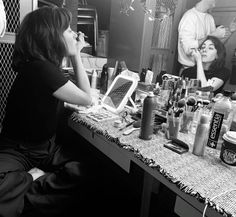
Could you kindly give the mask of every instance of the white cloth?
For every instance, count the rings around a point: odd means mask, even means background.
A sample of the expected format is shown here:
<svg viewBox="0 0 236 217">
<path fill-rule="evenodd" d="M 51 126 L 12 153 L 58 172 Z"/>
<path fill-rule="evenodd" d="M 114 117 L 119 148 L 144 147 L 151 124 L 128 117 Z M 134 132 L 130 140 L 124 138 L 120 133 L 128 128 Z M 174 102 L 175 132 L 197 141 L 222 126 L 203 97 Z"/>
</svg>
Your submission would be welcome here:
<svg viewBox="0 0 236 217">
<path fill-rule="evenodd" d="M 0 0 L 0 37 L 3 37 L 5 33 L 6 29 L 6 17 L 4 5 L 2 0 Z"/>
<path fill-rule="evenodd" d="M 198 48 L 199 44 L 198 40 L 204 39 L 208 35 L 214 32 L 216 29 L 214 18 L 210 14 L 197 11 L 195 7 L 191 9 L 185 12 L 185 13 L 180 21 L 178 28 L 178 61 L 183 65 L 189 67 L 195 66 L 195 62 L 193 58 L 189 55 L 190 53 L 191 48 Z"/>
</svg>

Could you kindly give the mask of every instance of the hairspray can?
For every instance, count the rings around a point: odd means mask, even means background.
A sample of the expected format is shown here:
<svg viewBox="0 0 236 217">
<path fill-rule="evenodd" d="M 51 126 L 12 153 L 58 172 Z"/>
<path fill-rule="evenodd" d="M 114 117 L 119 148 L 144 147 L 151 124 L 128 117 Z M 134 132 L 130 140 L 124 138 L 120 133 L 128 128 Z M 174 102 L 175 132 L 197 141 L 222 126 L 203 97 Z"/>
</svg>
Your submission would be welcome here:
<svg viewBox="0 0 236 217">
<path fill-rule="evenodd" d="M 152 137 L 153 132 L 154 118 L 154 113 L 153 113 L 155 102 L 154 94 L 151 91 L 148 96 L 144 99 L 143 106 L 143 108 L 141 120 L 141 127 L 140 134 L 139 138 L 145 140 L 150 140 Z"/>
</svg>

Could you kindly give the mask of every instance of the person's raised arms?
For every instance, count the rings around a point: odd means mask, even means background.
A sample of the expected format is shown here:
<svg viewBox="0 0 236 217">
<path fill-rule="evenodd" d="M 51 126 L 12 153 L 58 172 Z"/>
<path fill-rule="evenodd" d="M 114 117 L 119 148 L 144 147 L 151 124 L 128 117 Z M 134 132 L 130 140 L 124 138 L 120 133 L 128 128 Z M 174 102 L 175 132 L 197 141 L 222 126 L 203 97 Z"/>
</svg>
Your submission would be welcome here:
<svg viewBox="0 0 236 217">
<path fill-rule="evenodd" d="M 63 34 L 67 48 L 67 52 L 69 57 L 70 57 L 73 67 L 74 72 L 76 79 L 76 84 L 72 83 L 74 82 L 69 81 L 53 93 L 54 96 L 66 102 L 79 105 L 90 105 L 92 102 L 91 94 L 90 89 L 90 85 L 88 77 L 82 62 L 80 53 L 83 47 L 86 46 L 86 42 L 84 40 L 83 34 L 80 34 L 77 42 L 77 34 L 70 29 L 70 27 L 67 28 Z"/>
<path fill-rule="evenodd" d="M 191 55 L 194 59 L 196 63 L 197 67 L 197 80 L 198 78 L 201 82 L 202 87 L 208 86 L 207 85 L 207 81 L 204 71 L 203 67 L 201 54 L 198 49 L 193 49 L 191 53 Z"/>
</svg>

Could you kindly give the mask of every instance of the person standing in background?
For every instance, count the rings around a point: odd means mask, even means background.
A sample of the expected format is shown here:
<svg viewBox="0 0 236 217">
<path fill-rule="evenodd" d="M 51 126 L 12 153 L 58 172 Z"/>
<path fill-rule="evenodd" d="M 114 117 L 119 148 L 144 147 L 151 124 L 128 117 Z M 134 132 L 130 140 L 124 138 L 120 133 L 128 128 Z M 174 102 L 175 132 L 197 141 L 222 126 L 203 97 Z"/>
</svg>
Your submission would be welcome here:
<svg viewBox="0 0 236 217">
<path fill-rule="evenodd" d="M 180 21 L 178 28 L 178 61 L 182 67 L 180 73 L 181 75 L 182 70 L 189 67 L 193 67 L 195 64 L 195 59 L 191 54 L 193 49 L 198 49 L 198 48 L 206 38 L 209 34 L 218 38 L 224 43 L 232 34 L 236 29 L 236 23 L 234 19 L 228 28 L 221 26 L 216 27 L 214 19 L 212 15 L 208 13 L 209 10 L 215 7 L 215 0 L 201 0 L 194 7 L 190 9 L 185 13 Z"/>
<path fill-rule="evenodd" d="M 2 0 L 0 0 L 0 37 L 3 37 L 5 33 L 6 29 L 6 15 L 4 5 Z"/>
</svg>

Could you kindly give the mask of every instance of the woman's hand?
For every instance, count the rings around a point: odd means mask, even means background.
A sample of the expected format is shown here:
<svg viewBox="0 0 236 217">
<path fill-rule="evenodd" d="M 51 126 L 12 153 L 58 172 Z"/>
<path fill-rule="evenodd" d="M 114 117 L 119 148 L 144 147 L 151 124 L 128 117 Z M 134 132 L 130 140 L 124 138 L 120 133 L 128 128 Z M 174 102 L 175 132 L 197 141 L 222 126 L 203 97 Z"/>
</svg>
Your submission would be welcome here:
<svg viewBox="0 0 236 217">
<path fill-rule="evenodd" d="M 226 28 L 225 38 L 227 38 L 231 36 L 232 32 L 230 29 L 231 28 L 226 27 L 225 30 Z"/>
<path fill-rule="evenodd" d="M 202 58 L 200 53 L 198 49 L 192 49 L 190 54 L 194 59 L 196 62 L 196 63 L 203 60 L 202 59 Z"/>
<path fill-rule="evenodd" d="M 78 35 L 77 40 L 78 38 L 77 44 L 77 48 L 79 52 L 85 47 L 89 45 L 90 44 L 86 42 L 84 38 L 85 38 L 85 34 L 81 32 L 78 32 Z"/>
<path fill-rule="evenodd" d="M 226 30 L 224 26 L 222 25 L 221 25 L 217 27 L 215 31 L 212 35 L 216 37 L 222 39 L 220 38 L 224 38 L 226 34 Z"/>
<path fill-rule="evenodd" d="M 45 174 L 45 172 L 44 171 L 39 169 L 35 167 L 36 168 L 33 168 L 27 172 L 32 175 L 33 179 L 33 181 L 34 181 Z"/>
<path fill-rule="evenodd" d="M 236 17 L 235 17 L 230 24 L 229 27 L 230 32 L 232 33 L 236 31 Z"/>
</svg>

